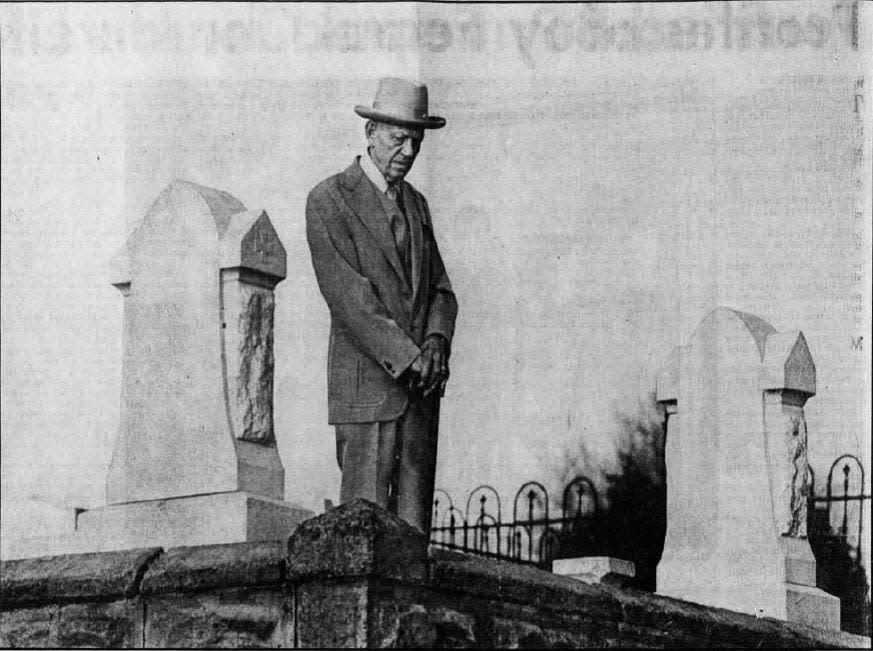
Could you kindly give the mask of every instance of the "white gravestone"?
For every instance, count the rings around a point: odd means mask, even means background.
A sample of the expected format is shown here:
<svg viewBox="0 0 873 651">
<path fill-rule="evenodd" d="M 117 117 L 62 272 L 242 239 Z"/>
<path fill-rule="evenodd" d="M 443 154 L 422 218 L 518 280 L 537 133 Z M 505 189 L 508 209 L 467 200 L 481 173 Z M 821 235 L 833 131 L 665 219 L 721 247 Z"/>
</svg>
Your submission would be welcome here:
<svg viewBox="0 0 873 651">
<path fill-rule="evenodd" d="M 274 286 L 286 276 L 286 253 L 265 211 L 249 211 L 228 193 L 176 180 L 162 192 L 112 263 L 112 282 L 124 295 L 123 372 L 121 422 L 107 482 L 107 507 L 81 513 L 76 529 L 87 539 L 100 541 L 97 551 L 125 546 L 206 544 L 284 538 L 311 513 L 284 501 L 284 470 L 279 457 L 273 427 L 273 352 Z"/>
<path fill-rule="evenodd" d="M 675 348 L 657 380 L 657 400 L 666 407 L 667 531 L 663 556 L 657 571 L 657 591 L 671 597 L 758 615 L 840 629 L 839 599 L 816 588 L 815 563 L 806 535 L 806 500 L 808 487 L 807 434 L 803 405 L 815 392 L 816 370 L 802 332 L 780 333 L 758 316 L 718 307 L 701 322 L 687 345 Z"/>
</svg>

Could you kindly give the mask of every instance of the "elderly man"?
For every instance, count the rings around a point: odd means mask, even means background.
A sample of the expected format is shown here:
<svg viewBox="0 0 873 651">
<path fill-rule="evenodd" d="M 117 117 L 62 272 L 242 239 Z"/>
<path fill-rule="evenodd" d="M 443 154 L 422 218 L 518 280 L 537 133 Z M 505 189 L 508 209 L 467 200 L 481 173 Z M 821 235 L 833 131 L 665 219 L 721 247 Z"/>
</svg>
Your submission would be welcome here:
<svg viewBox="0 0 873 651">
<path fill-rule="evenodd" d="M 441 129 L 446 120 L 428 114 L 427 88 L 402 79 L 381 79 L 372 107 L 355 106 L 356 114 L 366 119 L 367 150 L 343 172 L 327 179 L 311 190 L 306 207 L 307 234 L 317 281 L 331 313 L 328 371 L 329 422 L 336 426 L 337 460 L 342 471 L 340 502 L 362 497 L 383 506 L 427 533 L 430 527 L 436 458 L 439 403 L 449 376 L 448 360 L 458 307 L 436 243 L 427 202 L 405 179 L 420 149 L 425 129 Z"/>
</svg>

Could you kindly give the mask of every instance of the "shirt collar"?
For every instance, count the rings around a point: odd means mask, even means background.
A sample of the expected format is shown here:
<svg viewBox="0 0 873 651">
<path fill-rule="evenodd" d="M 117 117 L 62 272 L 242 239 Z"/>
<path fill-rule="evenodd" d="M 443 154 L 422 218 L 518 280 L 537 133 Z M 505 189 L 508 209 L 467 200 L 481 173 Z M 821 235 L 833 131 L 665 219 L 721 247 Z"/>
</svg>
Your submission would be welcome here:
<svg viewBox="0 0 873 651">
<path fill-rule="evenodd" d="M 378 169 L 372 160 L 367 150 L 360 156 L 360 165 L 364 173 L 377 188 L 380 192 L 384 194 L 388 188 L 388 184 L 381 172 Z"/>
</svg>

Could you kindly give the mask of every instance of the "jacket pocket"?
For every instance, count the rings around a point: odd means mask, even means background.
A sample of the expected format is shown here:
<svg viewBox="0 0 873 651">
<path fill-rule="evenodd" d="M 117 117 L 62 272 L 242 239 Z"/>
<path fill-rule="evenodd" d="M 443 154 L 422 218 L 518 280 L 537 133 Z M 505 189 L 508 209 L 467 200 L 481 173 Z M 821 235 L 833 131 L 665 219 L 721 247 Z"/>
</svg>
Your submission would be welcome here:
<svg viewBox="0 0 873 651">
<path fill-rule="evenodd" d="M 371 407 L 380 405 L 386 400 L 388 386 L 387 381 L 389 377 L 380 367 L 366 359 L 357 357 L 356 364 L 355 399 L 354 406 L 361 407 L 367 406 Z"/>
</svg>

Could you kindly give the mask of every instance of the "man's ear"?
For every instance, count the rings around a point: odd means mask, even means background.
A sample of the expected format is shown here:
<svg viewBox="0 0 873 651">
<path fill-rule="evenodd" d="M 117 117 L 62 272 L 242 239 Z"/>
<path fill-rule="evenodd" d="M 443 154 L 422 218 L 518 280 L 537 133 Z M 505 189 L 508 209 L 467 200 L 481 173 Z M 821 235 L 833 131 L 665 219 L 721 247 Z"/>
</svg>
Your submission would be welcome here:
<svg viewBox="0 0 873 651">
<path fill-rule="evenodd" d="M 375 130 L 376 126 L 375 122 L 371 120 L 367 120 L 365 124 L 365 136 L 369 139 L 372 134 Z"/>
</svg>

